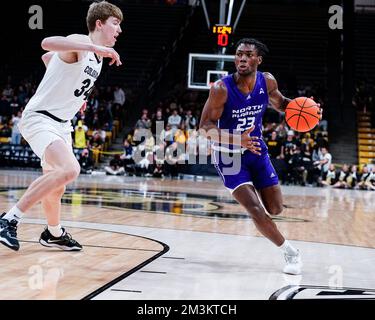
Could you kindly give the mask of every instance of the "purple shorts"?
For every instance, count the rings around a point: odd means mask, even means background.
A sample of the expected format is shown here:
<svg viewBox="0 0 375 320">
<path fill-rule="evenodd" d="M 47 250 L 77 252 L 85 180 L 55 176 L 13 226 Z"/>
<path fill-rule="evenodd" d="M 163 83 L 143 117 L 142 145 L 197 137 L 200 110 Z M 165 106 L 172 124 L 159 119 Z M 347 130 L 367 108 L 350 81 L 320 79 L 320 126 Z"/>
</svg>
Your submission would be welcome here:
<svg viewBox="0 0 375 320">
<path fill-rule="evenodd" d="M 247 150 L 242 153 L 236 153 L 230 154 L 223 152 L 215 151 L 213 153 L 213 159 L 216 170 L 222 179 L 226 188 L 228 188 L 232 193 L 240 186 L 246 184 L 252 184 L 257 190 L 278 184 L 278 178 L 275 170 L 271 162 L 267 150 L 263 150 L 261 155 L 254 154 Z"/>
</svg>

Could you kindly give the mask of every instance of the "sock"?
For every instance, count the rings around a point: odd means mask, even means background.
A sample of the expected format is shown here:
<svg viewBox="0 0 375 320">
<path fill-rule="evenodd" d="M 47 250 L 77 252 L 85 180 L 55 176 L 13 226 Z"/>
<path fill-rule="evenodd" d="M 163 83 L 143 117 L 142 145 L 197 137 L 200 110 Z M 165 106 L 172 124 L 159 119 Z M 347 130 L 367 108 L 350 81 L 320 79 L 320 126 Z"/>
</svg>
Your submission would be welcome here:
<svg viewBox="0 0 375 320">
<path fill-rule="evenodd" d="M 55 237 L 60 237 L 62 235 L 63 231 L 60 224 L 59 224 L 55 226 L 52 226 L 48 225 L 48 229 L 51 234 Z"/>
<path fill-rule="evenodd" d="M 16 207 L 18 206 L 14 206 L 4 215 L 3 219 L 5 219 L 9 221 L 14 220 L 18 221 L 17 222 L 17 224 L 20 223 L 20 220 L 24 214 L 21 210 Z"/>
<path fill-rule="evenodd" d="M 298 254 L 298 250 L 293 247 L 289 242 L 288 240 L 285 240 L 283 244 L 279 247 L 283 252 L 289 255 L 296 255 Z"/>
</svg>

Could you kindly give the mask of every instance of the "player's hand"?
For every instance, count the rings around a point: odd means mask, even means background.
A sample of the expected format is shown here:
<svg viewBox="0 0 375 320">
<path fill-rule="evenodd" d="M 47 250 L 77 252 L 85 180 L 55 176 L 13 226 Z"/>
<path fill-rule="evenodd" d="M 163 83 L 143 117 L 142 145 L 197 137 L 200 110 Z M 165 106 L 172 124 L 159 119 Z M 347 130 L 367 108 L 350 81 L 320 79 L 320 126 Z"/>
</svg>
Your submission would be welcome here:
<svg viewBox="0 0 375 320">
<path fill-rule="evenodd" d="M 320 116 L 320 120 L 322 120 L 323 109 L 320 107 L 320 103 L 317 103 L 317 105 L 319 109 L 319 111 L 317 112 Z M 313 100 L 314 100 L 314 97 L 313 96 L 309 97 Z"/>
<path fill-rule="evenodd" d="M 261 151 L 260 145 L 259 139 L 259 137 L 251 136 L 250 135 L 250 134 L 254 129 L 256 127 L 252 126 L 243 133 L 241 135 L 241 146 L 247 149 L 253 153 L 259 155 L 261 155 L 260 151 Z"/>
<path fill-rule="evenodd" d="M 117 67 L 118 66 L 122 65 L 119 54 L 112 48 L 107 48 L 109 47 L 95 45 L 94 48 L 94 53 L 104 58 L 111 58 L 109 65 L 113 65 L 115 62 Z"/>
</svg>

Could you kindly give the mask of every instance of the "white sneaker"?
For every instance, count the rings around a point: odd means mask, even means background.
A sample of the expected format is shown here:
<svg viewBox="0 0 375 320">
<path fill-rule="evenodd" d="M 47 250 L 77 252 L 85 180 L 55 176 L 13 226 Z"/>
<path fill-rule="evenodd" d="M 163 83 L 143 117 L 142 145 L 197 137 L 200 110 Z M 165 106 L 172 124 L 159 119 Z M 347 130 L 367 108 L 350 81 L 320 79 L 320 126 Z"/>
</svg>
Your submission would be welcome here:
<svg viewBox="0 0 375 320">
<path fill-rule="evenodd" d="M 301 274 L 301 270 L 303 265 L 299 251 L 298 251 L 297 255 L 292 255 L 284 254 L 286 264 L 283 269 L 283 272 L 287 274 L 297 275 Z"/>
</svg>

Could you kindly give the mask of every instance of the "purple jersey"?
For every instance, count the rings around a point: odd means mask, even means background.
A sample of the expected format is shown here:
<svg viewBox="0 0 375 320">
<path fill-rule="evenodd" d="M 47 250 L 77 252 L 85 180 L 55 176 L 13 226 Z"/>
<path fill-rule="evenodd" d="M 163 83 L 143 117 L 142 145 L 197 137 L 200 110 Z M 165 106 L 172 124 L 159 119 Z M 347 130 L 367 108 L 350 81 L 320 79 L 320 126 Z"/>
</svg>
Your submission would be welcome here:
<svg viewBox="0 0 375 320">
<path fill-rule="evenodd" d="M 224 110 L 218 122 L 218 127 L 221 129 L 226 129 L 234 133 L 240 133 L 255 125 L 254 131 L 249 135 L 254 136 L 262 137 L 262 117 L 269 103 L 266 81 L 262 72 L 257 72 L 255 85 L 251 93 L 246 95 L 239 90 L 234 80 L 234 75 L 231 74 L 221 79 L 227 87 L 227 100 L 224 106 Z M 261 147 L 267 149 L 264 141 L 261 146 Z"/>
<path fill-rule="evenodd" d="M 242 185 L 247 184 L 252 184 L 257 190 L 278 184 L 278 179 L 269 157 L 267 147 L 263 140 L 260 138 L 261 156 L 257 155 L 239 146 L 228 145 L 224 142 L 219 145 L 215 143 L 214 147 L 213 158 L 216 168 L 226 187 L 232 192 Z M 256 77 L 256 82 L 252 92 L 246 95 L 239 90 L 235 82 L 232 74 L 225 77 L 221 80 L 226 84 L 228 94 L 223 113 L 218 121 L 218 127 L 221 129 L 226 129 L 235 134 L 241 133 L 252 126 L 256 126 L 250 135 L 262 138 L 262 117 L 269 103 L 266 81 L 262 72 L 257 72 Z"/>
</svg>

